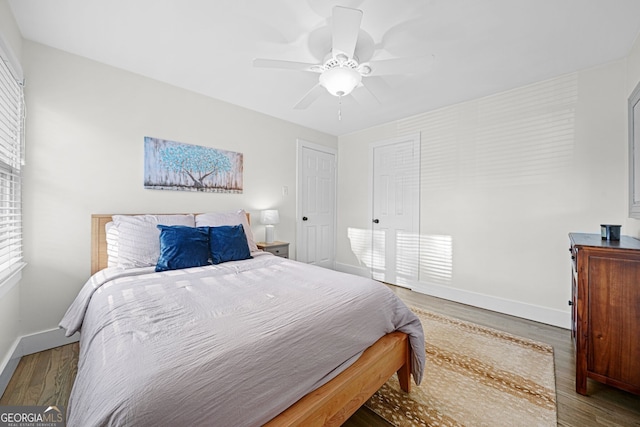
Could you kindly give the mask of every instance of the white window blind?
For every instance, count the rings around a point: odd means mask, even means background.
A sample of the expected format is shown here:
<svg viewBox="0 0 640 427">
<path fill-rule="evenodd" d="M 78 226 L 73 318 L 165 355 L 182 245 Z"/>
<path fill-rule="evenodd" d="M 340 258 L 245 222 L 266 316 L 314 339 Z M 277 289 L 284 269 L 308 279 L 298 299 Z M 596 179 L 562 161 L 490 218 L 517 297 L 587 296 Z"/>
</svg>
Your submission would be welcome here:
<svg viewBox="0 0 640 427">
<path fill-rule="evenodd" d="M 0 58 L 0 283 L 22 267 L 22 223 L 21 200 L 21 171 L 23 163 L 24 141 L 24 126 L 25 110 L 22 84 L 13 75 L 3 54 Z"/>
</svg>

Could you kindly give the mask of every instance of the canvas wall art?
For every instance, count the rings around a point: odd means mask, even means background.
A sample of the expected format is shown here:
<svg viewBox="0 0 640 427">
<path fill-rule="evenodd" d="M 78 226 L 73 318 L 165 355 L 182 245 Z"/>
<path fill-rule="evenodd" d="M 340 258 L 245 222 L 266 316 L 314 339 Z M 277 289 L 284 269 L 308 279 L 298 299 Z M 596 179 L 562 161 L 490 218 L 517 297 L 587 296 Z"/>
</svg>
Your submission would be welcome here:
<svg viewBox="0 0 640 427">
<path fill-rule="evenodd" d="M 150 137 L 145 137 L 144 146 L 144 188 L 153 189 L 231 193 L 243 193 L 243 154 L 204 146 L 193 145 Z"/>
</svg>

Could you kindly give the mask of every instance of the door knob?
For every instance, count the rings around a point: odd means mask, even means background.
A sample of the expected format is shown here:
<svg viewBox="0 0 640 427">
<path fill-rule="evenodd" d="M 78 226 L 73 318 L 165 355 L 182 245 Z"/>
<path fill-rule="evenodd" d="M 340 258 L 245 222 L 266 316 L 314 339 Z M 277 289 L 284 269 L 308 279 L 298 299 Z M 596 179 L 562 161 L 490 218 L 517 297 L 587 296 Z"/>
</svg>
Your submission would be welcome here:
<svg viewBox="0 0 640 427">
<path fill-rule="evenodd" d="M 373 223 L 378 224 L 379 223 L 379 219 L 373 219 Z"/>
<path fill-rule="evenodd" d="M 303 216 L 302 219 L 303 221 L 307 221 L 309 219 L 305 216 Z"/>
</svg>

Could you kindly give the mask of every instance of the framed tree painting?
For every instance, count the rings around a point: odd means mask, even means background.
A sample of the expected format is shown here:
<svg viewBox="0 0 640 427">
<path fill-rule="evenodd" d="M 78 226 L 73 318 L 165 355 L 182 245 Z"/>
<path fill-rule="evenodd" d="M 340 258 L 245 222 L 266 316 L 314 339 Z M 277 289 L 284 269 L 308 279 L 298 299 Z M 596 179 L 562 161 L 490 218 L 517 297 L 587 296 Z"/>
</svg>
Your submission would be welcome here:
<svg viewBox="0 0 640 427">
<path fill-rule="evenodd" d="M 144 144 L 144 188 L 226 193 L 243 193 L 243 154 L 204 146 L 193 145 L 150 137 L 145 137 Z"/>
</svg>

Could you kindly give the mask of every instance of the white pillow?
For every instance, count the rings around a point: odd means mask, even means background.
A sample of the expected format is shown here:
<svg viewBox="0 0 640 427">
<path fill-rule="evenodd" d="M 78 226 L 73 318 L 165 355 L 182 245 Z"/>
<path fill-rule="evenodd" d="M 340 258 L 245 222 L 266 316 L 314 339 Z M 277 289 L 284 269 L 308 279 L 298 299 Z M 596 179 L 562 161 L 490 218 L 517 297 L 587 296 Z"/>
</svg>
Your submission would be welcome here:
<svg viewBox="0 0 640 427">
<path fill-rule="evenodd" d="M 156 227 L 158 224 L 167 225 L 183 225 L 193 227 L 195 226 L 195 219 L 193 214 L 185 215 L 113 215 L 112 219 L 117 230 L 118 235 L 117 262 L 118 267 L 127 268 L 154 266 L 156 265 L 160 254 L 160 244 L 159 240 L 160 232 Z"/>
<path fill-rule="evenodd" d="M 251 252 L 258 251 L 251 228 L 248 221 L 245 210 L 241 209 L 233 212 L 211 213 L 198 214 L 195 218 L 196 227 L 205 226 L 213 227 L 242 224 L 244 229 L 250 251 Z"/>
<path fill-rule="evenodd" d="M 105 225 L 106 234 L 107 254 L 107 267 L 116 267 L 118 264 L 118 229 L 112 220 Z"/>
</svg>

